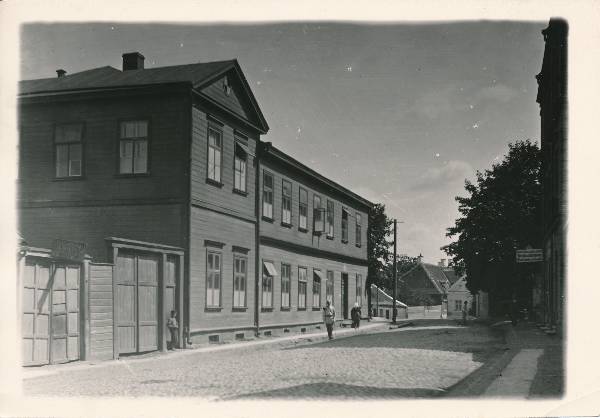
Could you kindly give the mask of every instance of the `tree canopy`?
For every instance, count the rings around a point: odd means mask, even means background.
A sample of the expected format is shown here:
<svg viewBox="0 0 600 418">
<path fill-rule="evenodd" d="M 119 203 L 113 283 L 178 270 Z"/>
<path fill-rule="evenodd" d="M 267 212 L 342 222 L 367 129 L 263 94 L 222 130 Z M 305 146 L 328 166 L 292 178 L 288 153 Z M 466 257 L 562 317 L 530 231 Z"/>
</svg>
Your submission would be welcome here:
<svg viewBox="0 0 600 418">
<path fill-rule="evenodd" d="M 522 294 L 528 290 L 522 287 L 523 273 L 532 266 L 516 266 L 515 251 L 530 246 L 540 249 L 541 241 L 541 153 L 537 144 L 528 140 L 509 143 L 509 151 L 502 161 L 493 165 L 491 169 L 476 173 L 476 183 L 465 181 L 466 197 L 456 197 L 459 207 L 460 217 L 455 221 L 455 225 L 447 229 L 447 236 L 456 240 L 442 249 L 452 258 L 458 274 L 466 273 L 468 289 L 472 292 L 482 290 L 510 297 L 516 293 Z"/>
<path fill-rule="evenodd" d="M 385 212 L 385 205 L 377 203 L 373 206 L 369 213 L 369 218 L 367 238 L 368 273 L 366 283 L 366 289 L 370 293 L 370 284 L 375 284 L 380 285 L 383 275 L 385 266 L 389 262 L 391 253 L 389 249 L 390 245 L 389 238 L 392 233 L 392 226 L 393 220 L 389 218 Z"/>
</svg>

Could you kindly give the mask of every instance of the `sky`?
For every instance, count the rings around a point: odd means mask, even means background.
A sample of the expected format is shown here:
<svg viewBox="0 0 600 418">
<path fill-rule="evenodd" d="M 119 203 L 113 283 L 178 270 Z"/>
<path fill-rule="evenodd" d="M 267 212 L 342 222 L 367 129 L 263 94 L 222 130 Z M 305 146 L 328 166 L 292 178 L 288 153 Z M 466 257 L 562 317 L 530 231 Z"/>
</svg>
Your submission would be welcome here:
<svg viewBox="0 0 600 418">
<path fill-rule="evenodd" d="M 508 151 L 508 143 L 527 138 L 539 142 L 540 121 L 535 75 L 541 70 L 544 42 L 541 33 L 548 22 L 481 21 L 411 24 L 384 24 L 321 22 L 265 23 L 264 24 L 172 25 L 108 23 L 64 24 L 26 24 L 21 29 L 21 79 L 56 77 L 55 70 L 62 68 L 71 73 L 107 65 L 121 69 L 121 54 L 138 50 L 144 55 L 146 68 L 237 58 L 271 128 L 262 138 L 324 175 L 375 203 L 385 203 L 387 215 L 398 220 L 398 254 L 422 255 L 426 261 L 435 263 L 446 256 L 439 248 L 451 241 L 444 235 L 458 216 L 456 196 L 465 196 L 464 181 L 474 179 L 476 171 L 488 169 Z"/>
</svg>

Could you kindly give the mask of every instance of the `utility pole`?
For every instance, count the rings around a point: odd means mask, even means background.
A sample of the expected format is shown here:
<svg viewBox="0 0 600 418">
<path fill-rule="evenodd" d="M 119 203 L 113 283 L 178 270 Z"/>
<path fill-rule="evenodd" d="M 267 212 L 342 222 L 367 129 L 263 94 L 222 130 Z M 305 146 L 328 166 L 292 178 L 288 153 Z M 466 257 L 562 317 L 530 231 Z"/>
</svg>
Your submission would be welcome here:
<svg viewBox="0 0 600 418">
<path fill-rule="evenodd" d="M 396 301 L 397 293 L 397 245 L 396 241 L 397 235 L 397 221 L 398 220 L 394 219 L 394 249 L 393 272 L 393 304 L 392 323 L 395 324 L 397 317 Z"/>
</svg>

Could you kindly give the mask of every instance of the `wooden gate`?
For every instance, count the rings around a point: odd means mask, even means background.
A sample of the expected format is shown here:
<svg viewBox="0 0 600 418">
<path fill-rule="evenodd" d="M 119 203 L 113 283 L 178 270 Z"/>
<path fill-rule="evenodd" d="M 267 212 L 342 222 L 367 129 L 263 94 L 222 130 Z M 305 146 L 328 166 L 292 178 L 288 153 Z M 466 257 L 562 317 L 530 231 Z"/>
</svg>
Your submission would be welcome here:
<svg viewBox="0 0 600 418">
<path fill-rule="evenodd" d="M 24 270 L 22 276 L 22 329 L 23 361 L 24 365 L 35 365 L 61 363 L 79 359 L 80 342 L 79 337 L 79 299 L 80 265 L 61 264 L 42 258 L 32 258 L 28 257 L 25 261 Z"/>
<path fill-rule="evenodd" d="M 153 255 L 131 253 L 119 251 L 116 264 L 116 295 L 115 302 L 118 338 L 118 350 L 119 354 L 140 352 L 156 350 L 158 346 L 158 316 L 159 312 L 158 297 L 158 276 L 159 258 Z"/>
</svg>

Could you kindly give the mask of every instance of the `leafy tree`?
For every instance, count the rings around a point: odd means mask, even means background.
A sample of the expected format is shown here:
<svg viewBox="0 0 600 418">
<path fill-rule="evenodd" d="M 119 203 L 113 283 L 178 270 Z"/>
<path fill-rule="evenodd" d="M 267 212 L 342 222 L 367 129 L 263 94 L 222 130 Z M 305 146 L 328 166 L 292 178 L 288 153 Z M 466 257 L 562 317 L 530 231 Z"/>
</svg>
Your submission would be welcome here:
<svg viewBox="0 0 600 418">
<path fill-rule="evenodd" d="M 494 310 L 493 304 L 517 296 L 521 301 L 528 300 L 531 292 L 531 285 L 528 281 L 535 266 L 517 265 L 515 251 L 530 246 L 540 249 L 541 241 L 541 152 L 537 144 L 528 140 L 509 143 L 509 152 L 500 163 L 493 164 L 492 168 L 476 174 L 476 183 L 464 181 L 468 197 L 456 197 L 459 207 L 460 217 L 455 221 L 455 225 L 447 229 L 447 236 L 456 239 L 452 243 L 442 248 L 453 260 L 454 267 L 458 274 L 466 273 L 468 289 L 473 293 L 482 290 L 490 293 L 490 308 Z"/>
<path fill-rule="evenodd" d="M 389 218 L 385 212 L 385 205 L 381 204 L 375 204 L 369 213 L 369 217 L 367 237 L 368 272 L 365 286 L 367 291 L 369 310 L 371 305 L 370 289 L 371 283 L 380 286 L 384 276 L 384 269 L 390 259 L 390 245 L 389 238 L 392 233 L 392 226 L 393 220 Z"/>
<path fill-rule="evenodd" d="M 402 275 L 412 269 L 418 262 L 419 258 L 406 255 L 397 255 L 397 277 L 398 281 L 397 288 L 397 298 L 402 301 L 409 296 L 410 291 L 401 278 Z M 383 279 L 380 284 L 383 289 L 392 296 L 393 290 L 393 255 L 390 255 L 390 262 L 385 266 L 384 271 Z"/>
</svg>

